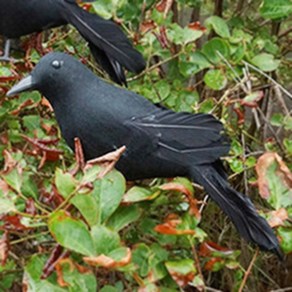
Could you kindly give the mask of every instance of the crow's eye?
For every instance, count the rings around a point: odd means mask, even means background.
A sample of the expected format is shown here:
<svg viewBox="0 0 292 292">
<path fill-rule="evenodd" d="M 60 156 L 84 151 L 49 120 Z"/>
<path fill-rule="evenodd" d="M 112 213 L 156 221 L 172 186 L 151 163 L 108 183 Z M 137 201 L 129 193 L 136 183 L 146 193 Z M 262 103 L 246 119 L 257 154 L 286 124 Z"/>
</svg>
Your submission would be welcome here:
<svg viewBox="0 0 292 292">
<path fill-rule="evenodd" d="M 61 67 L 63 63 L 62 61 L 54 60 L 51 65 L 56 69 L 62 68 Z"/>
</svg>

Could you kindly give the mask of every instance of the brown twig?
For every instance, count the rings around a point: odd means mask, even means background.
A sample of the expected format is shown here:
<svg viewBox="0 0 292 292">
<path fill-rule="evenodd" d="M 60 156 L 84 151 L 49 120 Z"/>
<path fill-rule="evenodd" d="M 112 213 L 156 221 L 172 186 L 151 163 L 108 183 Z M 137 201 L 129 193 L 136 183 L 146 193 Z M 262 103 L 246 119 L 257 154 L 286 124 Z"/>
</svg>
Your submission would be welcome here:
<svg viewBox="0 0 292 292">
<path fill-rule="evenodd" d="M 258 255 L 259 251 L 258 249 L 257 249 L 250 263 L 248 268 L 245 273 L 243 280 L 241 283 L 240 287 L 238 291 L 238 292 L 242 292 L 245 285 L 247 281 L 248 277 L 250 274 L 253 266 Z"/>
</svg>

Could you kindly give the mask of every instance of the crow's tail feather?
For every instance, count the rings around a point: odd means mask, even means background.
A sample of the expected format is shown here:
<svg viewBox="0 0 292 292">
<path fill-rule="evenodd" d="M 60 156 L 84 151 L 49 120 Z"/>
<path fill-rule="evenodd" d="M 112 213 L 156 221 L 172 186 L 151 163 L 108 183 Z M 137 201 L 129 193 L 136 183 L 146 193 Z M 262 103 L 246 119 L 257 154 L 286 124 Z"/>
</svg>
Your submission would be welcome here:
<svg viewBox="0 0 292 292">
<path fill-rule="evenodd" d="M 128 70 L 137 73 L 141 72 L 145 67 L 145 62 L 142 56 L 132 45 L 121 29 L 113 22 L 109 20 L 106 20 L 97 15 L 88 12 L 79 7 L 76 3 L 69 0 L 63 0 L 62 3 L 63 7 L 62 12 L 63 16 L 67 22 L 74 26 L 85 39 L 90 43 L 91 49 L 95 47 L 104 52 L 109 60 L 113 64 L 109 67 L 107 62 L 104 68 L 113 79 L 113 71 L 118 70 L 115 78 L 120 78 L 120 66 L 116 67 L 114 60 L 115 61 Z M 96 59 L 100 64 L 100 57 Z"/>
<path fill-rule="evenodd" d="M 284 258 L 280 249 L 278 240 L 273 231 L 265 219 L 258 214 L 253 204 L 249 198 L 243 194 L 233 189 L 219 171 L 218 173 L 215 165 L 205 165 L 198 167 L 193 167 L 191 171 L 191 177 L 197 182 L 202 185 L 210 196 L 220 207 L 231 220 L 240 234 L 244 239 L 257 245 L 263 250 L 269 251 L 277 254 L 280 259 Z"/>
<path fill-rule="evenodd" d="M 108 57 L 106 53 L 90 43 L 89 42 L 89 47 L 92 54 L 97 63 L 105 70 L 113 81 L 118 84 L 127 86 L 127 83 L 125 74 L 123 69 L 120 64 L 116 61 Z"/>
</svg>

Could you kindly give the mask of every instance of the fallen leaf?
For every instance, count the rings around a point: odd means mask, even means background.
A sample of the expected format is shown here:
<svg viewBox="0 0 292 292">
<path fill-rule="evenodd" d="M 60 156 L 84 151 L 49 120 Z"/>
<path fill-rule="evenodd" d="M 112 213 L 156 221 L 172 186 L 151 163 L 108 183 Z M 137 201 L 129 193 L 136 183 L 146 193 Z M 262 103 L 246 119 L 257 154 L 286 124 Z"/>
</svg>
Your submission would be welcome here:
<svg viewBox="0 0 292 292">
<path fill-rule="evenodd" d="M 57 139 L 46 140 L 42 140 L 28 137 L 24 135 L 21 136 L 32 145 L 33 149 L 32 155 L 41 155 L 42 157 L 41 161 L 39 165 L 39 169 L 42 168 L 46 161 L 56 161 L 60 159 L 60 157 L 63 153 L 63 151 L 53 148 L 48 147 L 47 145 L 51 145 L 56 143 Z"/>
<path fill-rule="evenodd" d="M 189 259 L 183 259 L 185 260 L 172 261 L 166 262 L 165 265 L 169 273 L 178 286 L 183 288 L 193 281 L 197 273 L 197 271 L 193 260 Z"/>
<path fill-rule="evenodd" d="M 176 191 L 181 192 L 186 195 L 188 196 L 192 196 L 193 194 L 186 186 L 180 183 L 174 182 L 171 182 L 164 184 L 159 187 L 160 189 L 170 191 Z"/>
<path fill-rule="evenodd" d="M 202 26 L 199 21 L 195 21 L 197 22 L 193 22 L 188 25 L 189 28 L 193 30 L 197 30 L 205 32 L 207 30 L 206 27 Z"/>
<path fill-rule="evenodd" d="M 34 200 L 32 198 L 28 198 L 25 203 L 26 210 L 26 214 L 27 213 L 31 215 L 35 215 L 37 214 L 37 210 L 36 209 Z"/>
<path fill-rule="evenodd" d="M 30 99 L 25 100 L 22 104 L 21 103 L 18 107 L 18 108 L 10 112 L 10 114 L 15 116 L 19 114 L 23 109 L 34 104 L 34 101 Z"/>
<path fill-rule="evenodd" d="M 271 227 L 275 227 L 284 225 L 284 221 L 288 219 L 288 213 L 286 209 L 282 208 L 279 209 L 275 211 L 272 211 L 269 213 L 270 217 L 268 221 L 268 222 Z"/>
<path fill-rule="evenodd" d="M 8 231 L 5 231 L 2 236 L 0 240 L 0 257 L 1 265 L 4 266 L 6 264 L 9 252 L 10 247 L 9 240 L 9 235 Z"/>
<path fill-rule="evenodd" d="M 5 161 L 3 171 L 2 173 L 5 174 L 7 174 L 11 172 L 17 165 L 18 164 L 16 160 L 14 160 L 11 154 L 11 153 L 6 150 L 4 150 L 3 153 L 4 159 Z"/>
<path fill-rule="evenodd" d="M 4 225 L 0 226 L 0 230 L 6 230 L 17 231 L 28 230 L 29 228 L 21 223 L 21 221 L 22 217 L 18 215 L 3 215 L 5 216 L 1 216 L 0 220 L 4 222 Z"/>
<path fill-rule="evenodd" d="M 219 263 L 222 264 L 224 263 L 224 260 L 222 258 L 218 257 L 212 257 L 211 259 L 207 261 L 204 267 L 205 270 L 212 271 L 216 271 L 215 265 Z"/>
<path fill-rule="evenodd" d="M 153 20 L 145 20 L 147 21 L 143 21 L 140 26 L 140 30 L 142 34 L 144 34 L 151 30 L 155 29 L 157 25 L 156 24 Z"/>
<path fill-rule="evenodd" d="M 161 224 L 160 224 L 154 227 L 154 230 L 159 233 L 163 234 L 172 235 L 194 235 L 196 231 L 188 229 L 183 230 L 179 229 L 176 229 L 177 226 L 183 222 L 179 219 L 178 220 L 178 216 L 174 214 L 172 214 L 166 218 L 165 223 Z"/>
<path fill-rule="evenodd" d="M 229 249 L 225 247 L 223 247 L 214 242 L 208 241 L 204 241 L 200 246 L 199 251 L 199 255 L 204 257 L 213 256 L 215 251 L 215 253 L 227 256 L 233 253 L 234 251 Z"/>
<path fill-rule="evenodd" d="M 161 0 L 155 7 L 157 11 L 161 12 L 162 13 L 163 11 L 164 15 L 164 17 L 165 19 L 167 15 L 170 10 L 173 3 L 173 0 Z"/>
<path fill-rule="evenodd" d="M 290 191 L 292 191 L 292 174 L 289 169 L 285 164 L 282 159 L 276 152 L 271 152 L 265 153 L 259 158 L 255 167 L 258 177 L 258 182 L 259 192 L 262 198 L 267 199 L 271 196 L 271 188 L 269 182 L 269 177 L 268 172 L 273 163 L 276 163 L 277 165 L 275 173 L 273 175 L 277 176 L 280 180 L 283 185 Z"/>
<path fill-rule="evenodd" d="M 237 107 L 236 107 L 233 109 L 236 114 L 238 119 L 237 121 L 238 125 L 240 125 L 244 124 L 245 120 L 245 116 L 244 112 L 241 108 Z"/>
<path fill-rule="evenodd" d="M 4 195 L 7 195 L 9 191 L 9 186 L 5 181 L 0 178 L 0 189 Z"/>
<path fill-rule="evenodd" d="M 240 104 L 244 106 L 255 108 L 258 107 L 258 103 L 264 96 L 264 92 L 262 91 L 257 91 L 248 95 L 244 98 L 240 100 Z"/>
</svg>

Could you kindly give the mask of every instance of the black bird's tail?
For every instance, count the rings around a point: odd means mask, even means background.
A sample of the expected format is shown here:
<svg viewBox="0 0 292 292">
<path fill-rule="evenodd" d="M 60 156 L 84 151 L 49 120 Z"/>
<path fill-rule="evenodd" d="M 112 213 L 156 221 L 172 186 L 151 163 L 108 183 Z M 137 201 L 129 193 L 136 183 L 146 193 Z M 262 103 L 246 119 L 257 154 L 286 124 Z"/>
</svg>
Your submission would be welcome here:
<svg viewBox="0 0 292 292">
<path fill-rule="evenodd" d="M 81 8 L 73 0 L 62 0 L 62 7 L 63 5 L 62 14 L 67 22 L 74 26 L 88 43 L 95 59 L 107 72 L 114 81 L 125 85 L 125 77 L 121 66 L 125 67 L 128 70 L 137 73 L 141 72 L 145 67 L 145 62 L 142 56 L 132 45 L 121 29 L 113 22 L 109 20 L 106 20 L 95 14 L 90 13 Z"/>
<path fill-rule="evenodd" d="M 231 187 L 226 179 L 222 174 L 221 168 L 217 169 L 217 164 L 212 165 L 201 165 L 197 168 L 193 167 L 191 171 L 191 177 L 197 182 L 204 187 L 206 191 L 232 221 L 238 231 L 244 239 L 257 245 L 264 250 L 272 252 L 278 255 L 278 257 L 282 259 L 282 253 L 280 249 L 278 240 L 272 229 L 264 218 L 259 215 L 250 199 L 245 195 L 235 190 Z"/>
</svg>

